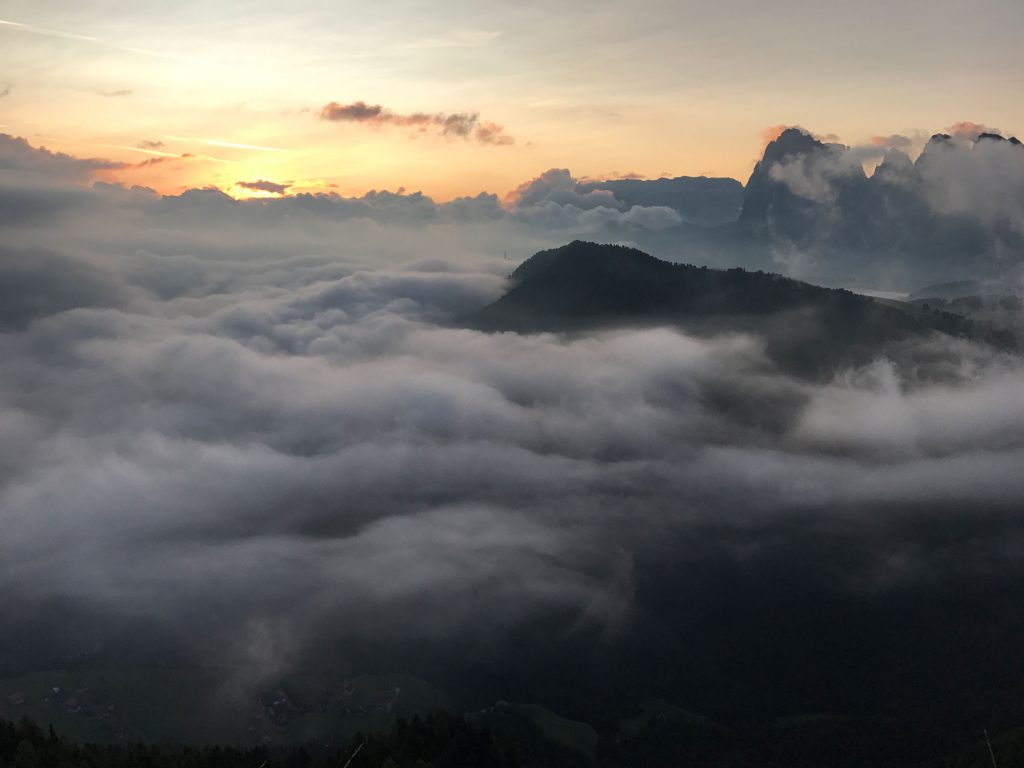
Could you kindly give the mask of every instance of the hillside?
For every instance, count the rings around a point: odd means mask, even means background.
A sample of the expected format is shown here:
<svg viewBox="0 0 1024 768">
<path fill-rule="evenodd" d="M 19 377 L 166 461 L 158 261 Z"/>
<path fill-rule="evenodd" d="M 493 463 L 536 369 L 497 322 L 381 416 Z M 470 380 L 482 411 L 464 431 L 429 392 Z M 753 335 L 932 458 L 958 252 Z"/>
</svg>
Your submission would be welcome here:
<svg viewBox="0 0 1024 768">
<path fill-rule="evenodd" d="M 862 363 L 879 353 L 887 344 L 936 333 L 972 339 L 1002 349 L 1016 349 L 1017 341 L 1012 335 L 952 313 L 881 301 L 842 290 L 823 288 L 774 274 L 737 269 L 719 270 L 663 261 L 632 248 L 575 241 L 565 246 L 537 253 L 513 271 L 508 292 L 469 320 L 471 325 L 485 330 L 530 333 L 550 331 L 571 332 L 630 326 L 675 325 L 697 333 L 752 332 L 764 337 L 769 358 L 790 371 L 811 376 L 826 374 L 838 365 Z"/>
</svg>

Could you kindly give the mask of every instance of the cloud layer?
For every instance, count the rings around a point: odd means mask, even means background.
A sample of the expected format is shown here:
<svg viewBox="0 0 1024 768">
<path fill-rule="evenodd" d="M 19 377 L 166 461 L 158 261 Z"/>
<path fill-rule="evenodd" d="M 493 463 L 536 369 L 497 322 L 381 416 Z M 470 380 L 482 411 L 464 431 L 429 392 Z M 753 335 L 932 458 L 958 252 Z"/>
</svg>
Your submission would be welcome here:
<svg viewBox="0 0 1024 768">
<path fill-rule="evenodd" d="M 304 195 L 267 202 L 239 202 L 210 189 L 168 198 L 118 187 L 66 188 L 83 161 L 37 152 L 33 173 L 51 179 L 44 198 L 23 198 L 37 214 L 8 224 L 0 263 L 3 311 L 0 332 L 0 594 L 10 620 L 3 646 L 7 667 L 19 670 L 100 653 L 127 662 L 123 629 L 154 653 L 225 667 L 255 686 L 290 668 L 414 665 L 413 656 L 452 681 L 473 665 L 516 676 L 523 696 L 541 696 L 549 680 L 568 675 L 567 691 L 614 684 L 559 660 L 558 647 L 575 660 L 623 670 L 637 688 L 653 695 L 671 667 L 680 686 L 713 678 L 730 701 L 732 686 L 751 686 L 773 706 L 841 706 L 860 691 L 891 675 L 887 657 L 949 620 L 949 609 L 906 613 L 904 601 L 971 585 L 974 609 L 998 618 L 971 631 L 1010 651 L 1015 637 L 997 609 L 1016 600 L 1024 533 L 1017 515 L 1024 499 L 1024 372 L 1019 361 L 949 339 L 918 342 L 819 386 L 791 379 L 770 366 L 757 334 L 695 339 L 672 329 L 621 329 L 583 338 L 478 333 L 458 321 L 501 294 L 510 265 L 502 251 L 524 255 L 590 221 L 631 233 L 667 212 L 618 206 L 601 193 L 577 194 L 568 171 L 552 170 L 520 188 L 508 211 L 491 195 L 439 205 L 422 196 L 377 192 L 360 199 Z M 815 682 L 759 687 L 767 669 L 798 673 L 810 659 L 825 665 Z M 5 193 L 14 196 L 27 169 L 24 145 L 10 141 Z M 918 648 L 927 675 L 933 658 L 957 640 L 938 633 Z M 820 632 L 851 646 L 849 662 L 833 663 Z M 826 629 L 803 627 L 807 610 L 832 612 Z M 735 658 L 736 622 L 758 629 Z M 721 699 L 694 693 L 696 707 Z M 750 671 L 763 653 L 776 662 Z"/>
</svg>

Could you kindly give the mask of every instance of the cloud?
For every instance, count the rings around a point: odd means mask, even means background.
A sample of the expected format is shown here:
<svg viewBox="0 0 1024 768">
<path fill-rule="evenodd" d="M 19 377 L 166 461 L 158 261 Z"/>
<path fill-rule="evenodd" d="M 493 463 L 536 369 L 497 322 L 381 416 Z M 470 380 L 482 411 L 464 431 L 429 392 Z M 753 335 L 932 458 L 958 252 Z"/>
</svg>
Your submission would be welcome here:
<svg viewBox="0 0 1024 768">
<path fill-rule="evenodd" d="M 1006 225 L 1024 235 L 1024 153 L 1010 141 L 981 142 L 970 146 L 983 132 L 998 136 L 994 130 L 976 123 L 960 123 L 948 129 L 957 141 L 935 144 L 928 148 L 914 168 L 902 154 L 905 169 L 895 177 L 902 185 L 919 193 L 925 202 L 941 215 L 967 216 L 991 228 Z M 868 144 L 850 147 L 832 145 L 810 154 L 788 156 L 773 164 L 769 171 L 771 178 L 784 184 L 797 196 L 822 205 L 835 206 L 840 193 L 850 189 L 849 183 L 864 177 L 864 163 L 884 158 L 890 150 L 911 147 L 917 140 L 901 135 L 873 137 Z M 844 213 L 836 208 L 835 214 L 841 217 Z"/>
<path fill-rule="evenodd" d="M 169 197 L 110 185 L 75 189 L 54 210 L 9 177 L 31 166 L 36 176 L 86 178 L 94 165 L 10 140 L 0 144 L 0 176 L 23 211 L 5 230 L 0 377 L 0 605 L 8 619 L 0 640 L 7 673 L 81 658 L 180 662 L 228 672 L 257 686 L 291 669 L 416 669 L 492 702 L 510 675 L 527 701 L 546 700 L 552 678 L 603 703 L 626 691 L 659 692 L 666 668 L 694 681 L 694 706 L 729 704 L 741 689 L 772 711 L 841 711 L 852 684 L 868 700 L 891 696 L 893 661 L 914 653 L 925 679 L 944 679 L 944 704 L 963 692 L 939 674 L 954 642 L 1014 651 L 1021 634 L 1002 620 L 1020 596 L 1024 370 L 1019 361 L 960 340 L 918 339 L 823 383 L 796 381 L 774 368 L 764 354 L 763 327 L 730 336 L 690 335 L 673 328 L 615 328 L 587 336 L 486 334 L 464 329 L 461 319 L 501 294 L 515 262 L 583 227 L 622 241 L 673 223 L 672 212 L 581 194 L 567 169 L 550 169 L 520 187 L 504 209 L 493 194 L 439 203 L 422 194 L 379 191 L 357 198 L 305 194 L 240 202 L 212 188 Z M 972 685 L 997 679 L 990 655 L 967 656 Z M 779 684 L 778 678 L 798 679 L 812 660 L 816 672 L 805 690 Z M 610 658 L 609 679 L 594 680 L 592 660 Z M 750 628 L 738 657 L 736 625 Z"/>
<path fill-rule="evenodd" d="M 179 159 L 179 156 L 159 156 L 157 157 L 151 157 L 138 163 L 133 167 L 140 168 L 144 168 L 162 164 Z"/>
<path fill-rule="evenodd" d="M 6 85 L 0 92 L 0 99 L 10 95 L 12 91 L 12 86 Z"/>
<path fill-rule="evenodd" d="M 584 233 L 597 232 L 605 229 L 634 228 L 651 231 L 661 231 L 675 228 L 684 221 L 678 212 L 666 206 L 631 206 L 617 199 L 612 191 L 601 189 L 582 190 L 579 182 L 568 169 L 551 168 L 535 178 L 523 183 L 505 196 L 505 202 L 518 220 L 551 229 L 559 229 Z"/>
<path fill-rule="evenodd" d="M 584 193 L 577 192 L 578 181 L 568 169 L 551 168 L 535 178 L 524 182 L 506 196 L 506 201 L 509 205 L 519 208 L 524 208 L 544 202 L 553 202 L 562 205 L 570 205 L 583 210 L 599 207 L 606 207 L 620 209 L 624 206 L 616 200 L 613 193 L 608 190 L 595 190 Z"/>
<path fill-rule="evenodd" d="M 0 133 L 0 171 L 3 175 L 0 179 L 0 183 L 14 183 L 19 179 L 36 183 L 46 182 L 55 183 L 88 179 L 98 171 L 128 168 L 128 164 L 95 158 L 91 159 L 81 159 L 62 153 L 55 153 L 43 147 L 33 147 L 24 139 Z"/>
<path fill-rule="evenodd" d="M 188 153 L 177 155 L 170 153 L 159 153 L 159 155 L 139 162 L 132 166 L 134 168 L 146 168 L 159 165 L 181 161 L 208 159 L 208 158 L 201 157 Z"/>
<path fill-rule="evenodd" d="M 970 147 L 963 144 L 955 143 L 943 148 L 932 148 L 927 155 L 927 162 L 918 163 L 927 198 L 935 210 L 945 215 L 968 216 L 991 227 L 1006 225 L 1024 237 L 1024 150 L 1008 141 L 982 141 Z M 974 135 L 976 128 L 982 133 L 992 130 L 980 130 L 985 126 L 974 126 L 959 133 L 966 137 Z"/>
<path fill-rule="evenodd" d="M 599 183 L 609 181 L 614 181 L 645 180 L 647 177 L 640 173 L 632 172 L 609 171 L 609 172 L 592 176 L 584 176 L 579 179 L 579 184 Z M 663 178 L 670 177 L 669 173 L 666 172 L 659 175 Z"/>
<path fill-rule="evenodd" d="M 957 139 L 965 141 L 975 141 L 981 133 L 987 133 L 1001 135 L 1001 130 L 988 127 L 982 124 L 966 121 L 962 121 L 953 124 L 945 129 L 946 133 Z"/>
<path fill-rule="evenodd" d="M 764 128 L 761 132 L 761 138 L 764 144 L 767 145 L 779 137 L 782 133 L 791 128 L 799 128 L 799 126 L 793 126 L 785 124 L 778 124 Z"/>
<path fill-rule="evenodd" d="M 282 195 L 286 193 L 290 186 L 288 183 L 277 183 L 263 179 L 249 182 L 245 181 L 237 181 L 235 185 L 247 190 L 268 192 L 273 194 Z"/>
<path fill-rule="evenodd" d="M 77 260 L 47 250 L 0 248 L 0 331 L 22 330 L 34 320 L 80 307 L 105 306 L 117 306 L 121 300 L 121 288 L 115 276 Z"/>
<path fill-rule="evenodd" d="M 905 150 L 911 147 L 914 142 L 910 137 L 898 134 L 894 134 L 886 136 L 872 136 L 869 141 L 871 145 L 887 148 Z"/>
<path fill-rule="evenodd" d="M 421 132 L 433 131 L 445 137 L 473 139 L 482 144 L 509 145 L 514 144 L 514 138 L 506 134 L 503 127 L 493 122 L 482 122 L 477 113 L 432 113 L 416 112 L 408 114 L 398 114 L 380 105 L 368 104 L 362 101 L 345 104 L 332 102 L 321 108 L 320 119 L 335 122 L 350 122 L 363 123 L 377 127 L 388 125 L 413 128 Z"/>
<path fill-rule="evenodd" d="M 367 121 L 374 121 L 382 118 L 387 119 L 385 109 L 379 105 L 368 105 L 361 100 L 350 104 L 340 104 L 336 102 L 332 102 L 322 108 L 321 113 L 321 119 L 341 122 L 346 121 L 362 122 Z"/>
<path fill-rule="evenodd" d="M 137 147 L 143 149 L 156 150 L 164 148 L 166 146 L 164 142 L 159 140 L 142 140 L 137 145 Z"/>
<path fill-rule="evenodd" d="M 475 128 L 474 137 L 478 142 L 485 144 L 506 145 L 511 145 L 515 143 L 515 139 L 507 134 L 502 126 L 493 122 L 482 122 Z"/>
<path fill-rule="evenodd" d="M 122 97 L 132 95 L 134 91 L 130 89 L 119 89 L 117 90 L 101 90 L 96 92 L 98 95 L 106 97 Z"/>
<path fill-rule="evenodd" d="M 850 179 L 864 176 L 863 164 L 866 160 L 881 158 L 886 152 L 886 148 L 874 144 L 851 148 L 830 144 L 813 153 L 787 156 L 771 165 L 768 171 L 771 178 L 786 185 L 792 193 L 804 199 L 823 204 L 832 204 L 836 202 L 838 192 L 842 185 Z"/>
</svg>

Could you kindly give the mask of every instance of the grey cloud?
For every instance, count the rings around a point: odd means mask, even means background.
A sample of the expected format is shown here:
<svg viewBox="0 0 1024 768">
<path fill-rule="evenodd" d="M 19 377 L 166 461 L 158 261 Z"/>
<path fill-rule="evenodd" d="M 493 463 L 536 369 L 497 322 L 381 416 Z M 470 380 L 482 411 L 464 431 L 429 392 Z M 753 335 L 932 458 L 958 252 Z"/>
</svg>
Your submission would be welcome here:
<svg viewBox="0 0 1024 768">
<path fill-rule="evenodd" d="M 236 182 L 236 185 L 245 189 L 257 191 L 263 191 L 281 195 L 285 194 L 290 187 L 290 184 L 284 183 L 277 183 L 270 181 L 261 179 L 254 181 L 242 181 Z"/>
<path fill-rule="evenodd" d="M 583 210 L 599 207 L 619 209 L 625 207 L 616 200 L 613 193 L 608 190 L 594 190 L 581 195 L 576 188 L 578 183 L 569 170 L 552 168 L 533 179 L 523 183 L 506 197 L 509 203 L 519 208 L 524 208 L 544 202 L 552 202 L 562 206 L 567 205 Z"/>
<path fill-rule="evenodd" d="M 19 179 L 37 181 L 43 180 L 54 183 L 87 179 L 94 171 L 124 168 L 127 164 L 101 159 L 80 159 L 69 155 L 31 146 L 25 139 L 5 134 L 0 134 L 0 173 L 5 174 L 1 180 L 6 185 Z"/>
<path fill-rule="evenodd" d="M 487 121 L 479 123 L 475 129 L 474 134 L 474 138 L 482 144 L 511 145 L 515 143 L 515 139 L 506 133 L 504 127 L 494 122 Z"/>
<path fill-rule="evenodd" d="M 78 307 L 95 306 L 110 306 L 118 304 L 121 293 L 116 276 L 107 274 L 89 265 L 50 251 L 39 250 L 0 248 L 0 330 L 21 330 L 35 319 Z"/>
<path fill-rule="evenodd" d="M 785 184 L 795 195 L 822 203 L 830 203 L 835 201 L 837 183 L 842 184 L 845 180 L 864 175 L 863 164 L 866 160 L 883 157 L 887 149 L 877 145 L 849 148 L 830 144 L 827 149 L 811 155 L 793 155 L 773 164 L 769 171 L 772 178 Z"/>
<path fill-rule="evenodd" d="M 361 100 L 350 104 L 340 104 L 333 101 L 321 109 L 321 118 L 334 121 L 370 121 L 378 118 L 384 114 L 384 108 L 379 105 L 368 105 Z"/>
<path fill-rule="evenodd" d="M 980 141 L 971 147 L 955 145 L 929 153 L 928 162 L 921 164 L 921 174 L 929 202 L 940 213 L 966 215 L 991 225 L 1004 221 L 1024 235 L 1024 151 L 1018 146 L 1006 141 Z"/>
<path fill-rule="evenodd" d="M 423 132 L 434 131 L 443 136 L 467 139 L 471 138 L 482 144 L 499 145 L 512 145 L 515 140 L 505 132 L 504 127 L 492 121 L 481 121 L 477 113 L 431 113 L 417 112 L 406 114 L 396 113 L 380 105 L 368 104 L 361 100 L 347 104 L 330 102 L 320 110 L 320 119 L 335 122 L 352 122 L 368 124 L 377 127 L 388 125 L 411 128 Z"/>
<path fill-rule="evenodd" d="M 654 231 L 669 229 L 682 223 L 682 216 L 675 210 L 662 206 L 629 206 L 617 199 L 612 191 L 601 189 L 581 191 L 577 180 L 568 169 L 552 168 L 507 194 L 506 203 L 513 208 L 517 218 L 552 229 L 576 230 L 582 232 L 594 232 L 606 227 L 634 227 Z"/>
</svg>

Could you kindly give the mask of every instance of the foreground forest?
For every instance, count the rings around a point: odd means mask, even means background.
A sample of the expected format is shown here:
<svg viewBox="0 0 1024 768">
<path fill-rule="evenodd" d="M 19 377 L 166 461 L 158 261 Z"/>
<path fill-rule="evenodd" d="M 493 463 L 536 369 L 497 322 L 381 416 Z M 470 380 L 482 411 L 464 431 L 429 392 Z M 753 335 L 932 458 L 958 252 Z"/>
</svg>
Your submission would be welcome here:
<svg viewBox="0 0 1024 768">
<path fill-rule="evenodd" d="M 508 709 L 495 719 L 493 710 L 466 717 L 438 712 L 408 720 L 399 719 L 389 730 L 368 735 L 357 734 L 341 747 L 328 749 L 311 746 L 287 748 L 129 744 L 78 744 L 27 719 L 16 724 L 0 720 L 0 768 L 304 768 L 311 766 L 326 768 L 522 768 L 660 766 L 722 766 L 778 768 L 905 765 L 921 768 L 979 768 L 1020 765 L 1024 755 L 1024 728 L 1013 729 L 991 737 L 991 752 L 983 731 L 976 744 L 924 761 L 889 762 L 874 745 L 857 740 L 860 735 L 851 729 L 824 727 L 788 741 L 784 738 L 740 739 L 730 732 L 696 728 L 654 715 L 630 737 L 599 741 L 596 755 L 590 759 L 546 737 L 540 729 Z"/>
</svg>

